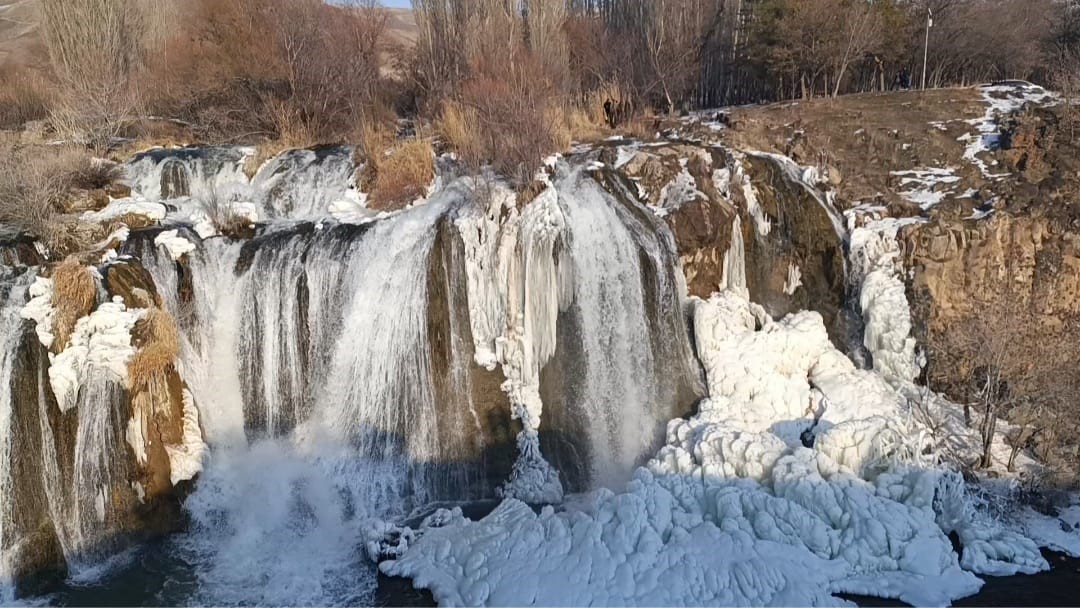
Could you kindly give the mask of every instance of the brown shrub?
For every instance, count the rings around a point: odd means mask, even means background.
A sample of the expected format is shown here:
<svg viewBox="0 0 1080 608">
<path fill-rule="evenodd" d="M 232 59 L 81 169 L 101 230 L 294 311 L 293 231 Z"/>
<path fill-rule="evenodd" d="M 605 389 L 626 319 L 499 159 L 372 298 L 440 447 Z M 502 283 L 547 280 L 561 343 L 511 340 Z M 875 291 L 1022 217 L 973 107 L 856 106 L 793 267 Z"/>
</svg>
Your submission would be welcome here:
<svg viewBox="0 0 1080 608">
<path fill-rule="evenodd" d="M 56 259 L 84 252 L 109 234 L 101 224 L 83 221 L 78 216 L 66 215 L 54 215 L 39 229 L 34 232 L 48 251 L 51 258 Z"/>
<path fill-rule="evenodd" d="M 398 209 L 423 196 L 434 177 L 434 154 L 430 138 L 410 138 L 394 144 L 386 155 L 374 163 L 374 177 L 370 195 L 370 208 L 377 210 Z"/>
<path fill-rule="evenodd" d="M 117 169 L 94 161 L 86 149 L 79 146 L 28 146 L 0 148 L 0 223 L 11 224 L 41 236 L 48 230 L 51 221 L 72 189 L 86 186 L 99 187 L 117 176 Z"/>
<path fill-rule="evenodd" d="M 88 267 L 83 265 L 76 257 L 71 256 L 55 267 L 52 276 L 53 284 L 52 305 L 55 310 L 53 325 L 54 340 L 53 349 L 57 352 L 62 351 L 67 345 L 76 323 L 81 318 L 91 313 L 97 301 L 97 284 Z"/>
<path fill-rule="evenodd" d="M 0 89 L 0 128 L 9 129 L 19 128 L 27 122 L 46 118 L 49 113 L 50 92 L 48 83 L 44 77 L 27 69 L 19 69 L 10 65 L 0 70 L 0 82 L 5 83 Z"/>
<path fill-rule="evenodd" d="M 66 136 L 105 150 L 110 139 L 119 134 L 125 123 L 134 116 L 137 103 L 134 77 L 140 62 L 146 28 L 144 8 L 132 0 L 40 0 L 41 31 L 58 85 L 58 94 L 51 105 L 51 121 L 55 129 Z"/>
<path fill-rule="evenodd" d="M 177 328 L 170 314 L 156 307 L 148 309 L 140 319 L 136 322 L 132 332 L 133 342 L 137 349 L 135 353 L 128 362 L 128 386 L 131 391 L 135 392 L 147 386 L 153 378 L 164 374 L 173 366 L 180 352 L 180 340 Z"/>
<path fill-rule="evenodd" d="M 180 118 L 198 126 L 201 138 L 218 141 L 251 141 L 267 137 L 289 141 L 293 147 L 315 142 L 341 141 L 382 104 L 381 52 L 388 13 L 368 3 L 326 3 L 321 0 L 196 0 L 189 5 L 189 16 L 165 44 L 166 51 L 155 56 L 144 90 L 150 91 L 145 103 L 152 112 Z"/>
</svg>

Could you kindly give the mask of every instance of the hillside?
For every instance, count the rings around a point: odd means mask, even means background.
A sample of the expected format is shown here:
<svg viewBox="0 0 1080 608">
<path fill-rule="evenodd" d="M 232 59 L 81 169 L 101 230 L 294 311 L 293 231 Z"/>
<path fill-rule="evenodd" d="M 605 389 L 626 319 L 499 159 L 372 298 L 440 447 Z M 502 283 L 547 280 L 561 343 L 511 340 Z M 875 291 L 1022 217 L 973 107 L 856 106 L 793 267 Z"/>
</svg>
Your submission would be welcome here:
<svg viewBox="0 0 1080 608">
<path fill-rule="evenodd" d="M 36 0 L 0 0 L 0 70 L 17 66 L 41 67 L 48 61 L 39 37 L 38 27 L 39 21 L 38 8 Z"/>
</svg>

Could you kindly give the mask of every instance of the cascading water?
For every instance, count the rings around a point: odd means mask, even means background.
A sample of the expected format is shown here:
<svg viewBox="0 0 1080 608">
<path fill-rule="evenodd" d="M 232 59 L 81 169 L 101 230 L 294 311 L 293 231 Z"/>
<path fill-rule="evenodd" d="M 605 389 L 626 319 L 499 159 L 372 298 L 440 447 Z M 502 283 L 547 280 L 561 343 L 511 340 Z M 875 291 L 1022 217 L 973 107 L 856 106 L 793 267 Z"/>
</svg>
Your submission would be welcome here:
<svg viewBox="0 0 1080 608">
<path fill-rule="evenodd" d="M 11 554 L 15 540 L 12 507 L 13 486 L 11 465 L 13 425 L 14 373 L 19 350 L 18 345 L 23 336 L 22 321 L 19 312 L 25 300 L 26 290 L 33 278 L 33 273 L 24 273 L 20 276 L 10 276 L 14 273 L 6 267 L 0 265 L 0 601 L 10 602 L 13 598 Z"/>
<path fill-rule="evenodd" d="M 357 170 L 353 157 L 353 149 L 346 146 L 326 146 L 310 149 L 290 150 L 276 156 L 261 167 L 252 180 L 252 188 L 267 216 L 271 218 L 324 218 L 328 211 L 351 213 L 358 211 L 364 206 L 365 199 L 354 187 L 354 175 Z"/>
<path fill-rule="evenodd" d="M 286 150 L 265 162 L 249 180 L 244 163 L 250 163 L 256 150 L 240 146 L 220 146 L 176 149 L 156 149 L 139 154 L 125 165 L 132 187 L 134 200 L 155 203 L 166 201 L 185 210 L 181 215 L 189 219 L 200 233 L 207 234 L 214 229 L 206 222 L 216 215 L 240 214 L 255 220 L 318 220 L 331 216 L 353 220 L 374 217 L 366 208 L 366 196 L 359 192 L 355 184 L 358 169 L 350 146 L 324 146 L 307 149 Z"/>
<path fill-rule="evenodd" d="M 185 505 L 189 527 L 152 551 L 164 571 L 185 573 L 156 598 L 167 603 L 263 603 L 318 604 L 371 602 L 375 573 L 362 550 L 374 521 L 398 521 L 436 501 L 489 499 L 508 477 L 515 447 L 552 452 L 572 490 L 617 485 L 657 446 L 667 420 L 688 411 L 701 393 L 699 373 L 690 351 L 675 241 L 663 222 L 635 200 L 607 192 L 583 167 L 560 161 L 545 197 L 518 208 L 513 200 L 499 204 L 485 226 L 493 246 L 478 258 L 469 236 L 476 208 L 486 206 L 491 192 L 466 179 L 449 184 L 421 205 L 365 225 L 284 221 L 263 224 L 248 241 L 203 234 L 181 224 L 134 232 L 100 271 L 109 285 L 145 267 L 157 299 L 179 328 L 178 374 L 196 405 L 210 456 Z M 122 384 L 91 373 L 73 394 L 71 446 L 41 423 L 48 505 L 68 562 L 78 574 L 112 576 L 86 567 L 102 547 L 92 529 L 114 527 L 112 487 L 131 476 Z M 344 148 L 289 153 L 264 165 L 246 191 L 265 194 L 262 209 L 321 216 L 348 180 Z M 170 205 L 213 189 L 243 185 L 241 149 L 140 156 L 130 167 L 136 197 L 175 196 Z M 36 417 L 57 419 L 44 363 L 37 384 Z M 539 439 L 515 443 L 511 412 L 539 425 Z M 26 296 L 11 299 L 16 312 Z"/>
<path fill-rule="evenodd" d="M 686 291 L 673 271 L 675 246 L 661 220 L 632 201 L 618 201 L 579 169 L 558 180 L 556 186 L 569 231 L 568 254 L 574 270 L 572 325 L 579 331 L 570 339 L 581 344 L 572 366 L 578 368 L 563 396 L 567 416 L 577 420 L 588 440 L 589 487 L 621 488 L 634 469 L 655 449 L 680 397 L 680 382 L 692 387 L 694 380 L 692 358 L 684 330 L 680 326 L 680 307 Z"/>
</svg>

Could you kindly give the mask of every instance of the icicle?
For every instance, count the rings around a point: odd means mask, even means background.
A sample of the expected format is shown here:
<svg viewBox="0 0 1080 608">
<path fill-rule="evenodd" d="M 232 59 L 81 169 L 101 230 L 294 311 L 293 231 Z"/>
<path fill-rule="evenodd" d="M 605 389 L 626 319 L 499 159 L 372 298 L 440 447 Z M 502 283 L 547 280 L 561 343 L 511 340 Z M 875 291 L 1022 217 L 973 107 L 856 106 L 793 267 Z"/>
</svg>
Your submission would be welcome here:
<svg viewBox="0 0 1080 608">
<path fill-rule="evenodd" d="M 741 218 L 737 213 L 732 221 L 731 236 L 729 248 L 725 254 L 722 277 L 720 286 L 721 290 L 730 289 L 743 293 L 747 290 L 745 259 L 745 249 L 741 226 Z"/>
<path fill-rule="evenodd" d="M 798 287 L 802 286 L 801 276 L 801 272 L 798 266 L 793 262 L 789 263 L 787 277 L 783 287 L 783 292 L 788 295 L 793 295 L 798 288 Z"/>
</svg>

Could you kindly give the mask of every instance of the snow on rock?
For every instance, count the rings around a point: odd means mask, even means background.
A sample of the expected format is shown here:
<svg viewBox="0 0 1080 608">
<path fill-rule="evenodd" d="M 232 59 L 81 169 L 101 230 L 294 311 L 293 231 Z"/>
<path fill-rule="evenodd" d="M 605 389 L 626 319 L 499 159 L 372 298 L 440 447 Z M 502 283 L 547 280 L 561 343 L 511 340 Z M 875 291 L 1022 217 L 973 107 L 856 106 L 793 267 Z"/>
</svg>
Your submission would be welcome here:
<svg viewBox="0 0 1080 608">
<path fill-rule="evenodd" d="M 178 230 L 168 230 L 160 233 L 154 240 L 155 245 L 164 249 L 168 252 L 172 260 L 177 261 L 186 254 L 196 249 L 196 246 L 188 240 L 178 235 Z"/>
<path fill-rule="evenodd" d="M 689 172 L 686 159 L 681 159 L 682 168 L 678 174 L 661 189 L 657 206 L 652 208 L 657 215 L 663 217 L 678 209 L 687 203 L 692 201 L 707 198 L 697 187 L 696 180 Z"/>
<path fill-rule="evenodd" d="M 329 215 L 340 222 L 351 224 L 361 224 L 371 221 L 376 214 L 367 208 L 367 194 L 355 189 L 346 192 L 345 196 L 331 202 L 328 207 Z"/>
<path fill-rule="evenodd" d="M 198 410 L 189 391 L 185 388 L 182 393 L 183 403 L 183 444 L 165 446 L 170 461 L 171 483 L 175 485 L 181 481 L 189 480 L 202 470 L 202 459 L 208 448 L 203 439 Z"/>
<path fill-rule="evenodd" d="M 1055 551 L 1063 552 L 1075 557 L 1080 557 L 1080 496 L 1073 495 L 1071 504 L 1053 516 L 1047 515 L 1037 512 L 1029 506 L 1025 506 L 1021 515 L 1021 524 L 1024 533 L 1040 546 L 1047 547 Z"/>
<path fill-rule="evenodd" d="M 86 221 L 103 223 L 125 215 L 140 215 L 154 221 L 161 221 L 167 216 L 167 207 L 161 203 L 126 198 L 113 200 L 101 210 L 83 213 L 82 219 Z"/>
<path fill-rule="evenodd" d="M 958 140 L 967 144 L 964 154 L 964 159 L 978 167 L 982 175 L 990 180 L 1006 177 L 1007 173 L 992 173 L 987 162 L 979 158 L 979 154 L 997 149 L 1000 145 L 1001 128 L 997 121 L 998 116 L 1012 113 L 1020 109 L 1027 103 L 1046 104 L 1054 102 L 1058 96 L 1040 87 L 1026 82 L 1014 81 L 1013 82 L 983 86 L 980 90 L 987 107 L 983 116 L 966 122 L 975 128 L 975 133 L 964 134 Z"/>
<path fill-rule="evenodd" d="M 28 290 L 31 299 L 20 311 L 21 318 L 35 321 L 35 330 L 39 340 L 44 347 L 50 348 L 54 340 L 53 327 L 53 322 L 55 314 L 55 309 L 52 304 L 53 288 L 53 283 L 52 279 L 38 276 Z"/>
<path fill-rule="evenodd" d="M 919 169 L 896 171 L 890 171 L 891 175 L 900 177 L 900 196 L 909 201 L 918 204 L 924 211 L 933 207 L 944 200 L 951 192 L 950 186 L 960 181 L 960 177 L 956 176 L 954 168 L 924 168 Z"/>
<path fill-rule="evenodd" d="M 118 295 L 110 302 L 103 303 L 91 314 L 78 320 L 68 346 L 59 354 L 50 356 L 49 376 L 51 385 L 61 411 L 68 411 L 76 405 L 80 386 L 92 374 L 106 374 L 119 384 L 127 380 L 127 364 L 134 351 L 131 342 L 131 329 L 144 311 L 140 309 L 127 309 Z"/>
</svg>

